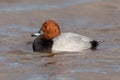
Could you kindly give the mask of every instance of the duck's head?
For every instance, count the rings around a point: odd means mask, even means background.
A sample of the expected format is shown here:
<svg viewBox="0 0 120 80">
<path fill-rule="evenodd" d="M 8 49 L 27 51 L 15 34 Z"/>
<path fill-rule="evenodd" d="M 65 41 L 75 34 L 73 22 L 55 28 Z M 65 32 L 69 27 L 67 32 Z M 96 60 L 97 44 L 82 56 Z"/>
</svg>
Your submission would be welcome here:
<svg viewBox="0 0 120 80">
<path fill-rule="evenodd" d="M 60 31 L 59 25 L 54 21 L 52 20 L 47 20 L 47 21 L 43 23 L 43 24 L 38 32 L 39 33 L 35 33 L 31 35 L 34 36 L 39 36 L 39 35 L 43 34 L 44 38 L 48 40 L 52 39 L 59 35 L 60 35 L 61 32 Z M 42 32 L 43 32 L 44 33 L 42 33 Z"/>
</svg>

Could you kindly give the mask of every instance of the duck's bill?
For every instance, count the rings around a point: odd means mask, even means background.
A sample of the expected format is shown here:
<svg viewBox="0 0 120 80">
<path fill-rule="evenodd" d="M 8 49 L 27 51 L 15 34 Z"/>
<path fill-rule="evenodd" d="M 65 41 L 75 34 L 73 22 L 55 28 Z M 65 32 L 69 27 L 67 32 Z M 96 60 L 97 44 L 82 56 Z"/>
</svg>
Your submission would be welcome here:
<svg viewBox="0 0 120 80">
<path fill-rule="evenodd" d="M 42 34 L 43 34 L 42 28 L 36 33 L 34 33 L 30 36 L 33 37 L 37 37 L 41 35 Z"/>
<path fill-rule="evenodd" d="M 34 33 L 30 36 L 33 37 L 37 37 L 41 35 L 40 33 Z"/>
</svg>

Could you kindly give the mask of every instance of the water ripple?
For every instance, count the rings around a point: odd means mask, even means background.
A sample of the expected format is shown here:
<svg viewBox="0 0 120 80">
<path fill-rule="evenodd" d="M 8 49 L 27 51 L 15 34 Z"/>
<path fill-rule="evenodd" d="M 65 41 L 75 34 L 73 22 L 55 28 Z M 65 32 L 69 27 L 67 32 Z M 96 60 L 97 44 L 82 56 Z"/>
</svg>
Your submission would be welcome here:
<svg viewBox="0 0 120 80">
<path fill-rule="evenodd" d="M 35 5 L 36 4 L 28 5 L 29 4 L 25 5 L 22 4 L 20 5 L 21 4 L 17 5 L 3 6 L 0 6 L 0 11 L 25 11 L 38 10 L 47 10 L 56 8 L 59 9 L 57 8 L 62 8 L 68 6 L 74 5 L 82 3 L 90 2 L 97 1 L 101 1 L 99 0 L 70 0 L 68 1 L 61 1 L 60 3 L 52 4 L 54 3 L 50 4 L 51 3 L 47 4 L 43 4 Z"/>
</svg>

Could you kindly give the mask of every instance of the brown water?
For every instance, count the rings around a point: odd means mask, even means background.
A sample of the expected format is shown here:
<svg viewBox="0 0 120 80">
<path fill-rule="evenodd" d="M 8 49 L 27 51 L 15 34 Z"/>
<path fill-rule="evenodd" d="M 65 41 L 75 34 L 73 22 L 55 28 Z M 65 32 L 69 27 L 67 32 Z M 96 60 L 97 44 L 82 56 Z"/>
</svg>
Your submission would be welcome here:
<svg viewBox="0 0 120 80">
<path fill-rule="evenodd" d="M 0 80 L 120 80 L 120 1 L 118 0 L 59 0 L 61 1 L 53 0 L 49 0 L 51 1 L 45 0 L 1 0 L 0 3 Z M 89 51 L 78 53 L 61 53 L 54 55 L 43 53 L 38 53 L 32 52 L 32 43 L 34 39 L 34 38 L 30 36 L 33 32 L 37 32 L 40 26 L 46 19 L 52 19 L 59 23 L 60 26 L 62 30 L 62 32 L 73 32 L 91 37 L 97 40 L 102 41 L 106 41 L 100 45 L 96 51 Z"/>
</svg>

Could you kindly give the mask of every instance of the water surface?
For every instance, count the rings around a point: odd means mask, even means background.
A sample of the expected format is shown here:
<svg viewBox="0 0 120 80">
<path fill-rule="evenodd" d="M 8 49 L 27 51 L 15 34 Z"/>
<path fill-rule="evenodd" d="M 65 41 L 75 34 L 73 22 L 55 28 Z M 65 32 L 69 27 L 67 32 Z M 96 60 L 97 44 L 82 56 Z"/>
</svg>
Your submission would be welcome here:
<svg viewBox="0 0 120 80">
<path fill-rule="evenodd" d="M 120 5 L 120 1 L 118 0 L 63 0 L 59 1 L 53 0 L 49 1 L 47 0 L 41 1 L 43 0 L 19 0 L 21 1 L 13 0 L 9 0 L 11 1 L 6 0 L 2 0 L 0 4 L 0 80 L 56 80 L 119 80 L 120 78 L 119 73 L 120 75 L 120 22 L 119 24 L 120 18 Z M 62 52 L 53 56 L 49 53 L 37 53 L 32 51 L 32 43 L 35 38 L 31 37 L 31 34 L 38 31 L 43 22 L 48 19 L 52 19 L 56 21 L 60 25 L 62 32 L 73 32 L 87 36 L 100 41 L 105 41 L 105 42 L 99 45 L 98 50 L 94 51 L 76 52 L 72 53 L 68 52 Z"/>
</svg>

